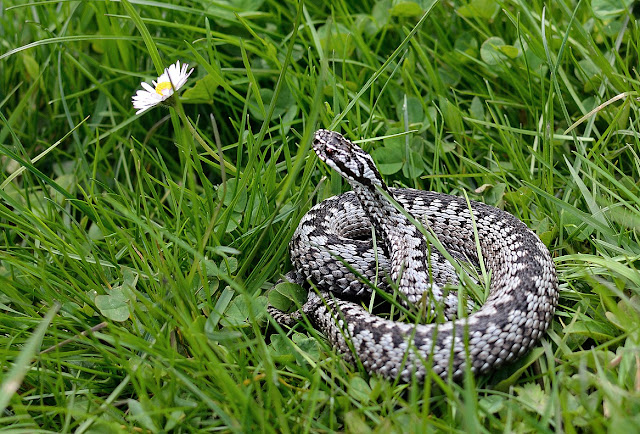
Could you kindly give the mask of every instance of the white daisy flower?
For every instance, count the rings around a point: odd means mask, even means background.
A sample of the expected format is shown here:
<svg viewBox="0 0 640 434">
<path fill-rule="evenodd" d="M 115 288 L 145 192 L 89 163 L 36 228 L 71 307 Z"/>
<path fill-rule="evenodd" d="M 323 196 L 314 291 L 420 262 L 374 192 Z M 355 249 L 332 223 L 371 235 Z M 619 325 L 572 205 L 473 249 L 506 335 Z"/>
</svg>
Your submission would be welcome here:
<svg viewBox="0 0 640 434">
<path fill-rule="evenodd" d="M 180 65 L 180 60 L 171 65 L 158 77 L 157 81 L 152 81 L 153 87 L 145 82 L 140 83 L 145 90 L 138 90 L 136 94 L 132 98 L 132 103 L 135 109 L 138 109 L 136 115 L 141 113 L 157 105 L 162 103 L 168 99 L 178 90 L 184 85 L 194 69 L 187 71 L 189 64 Z"/>
</svg>

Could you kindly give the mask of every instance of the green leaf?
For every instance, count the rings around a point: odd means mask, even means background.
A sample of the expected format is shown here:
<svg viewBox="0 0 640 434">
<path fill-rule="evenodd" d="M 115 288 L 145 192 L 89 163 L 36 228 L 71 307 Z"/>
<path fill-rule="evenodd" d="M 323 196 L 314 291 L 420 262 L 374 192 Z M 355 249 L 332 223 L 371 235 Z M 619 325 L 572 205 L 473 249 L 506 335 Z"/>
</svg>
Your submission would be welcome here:
<svg viewBox="0 0 640 434">
<path fill-rule="evenodd" d="M 457 13 L 461 16 L 467 18 L 473 18 L 483 20 L 489 20 L 493 19 L 500 9 L 500 6 L 496 0 L 472 0 L 471 2 L 458 8 Z"/>
<path fill-rule="evenodd" d="M 220 264 L 219 269 L 221 273 L 229 275 L 235 272 L 238 268 L 238 262 L 237 258 L 233 257 L 228 257 L 230 258 L 223 259 Z"/>
<path fill-rule="evenodd" d="M 500 411 L 504 407 L 504 403 L 505 399 L 501 396 L 497 395 L 490 395 L 483 397 L 479 400 L 478 404 L 483 410 L 485 412 L 489 414 L 494 414 Z"/>
<path fill-rule="evenodd" d="M 273 290 L 268 293 L 269 304 L 275 308 L 283 312 L 289 312 L 294 305 L 291 299 L 278 291 Z"/>
<path fill-rule="evenodd" d="M 212 260 L 206 259 L 207 260 L 203 260 L 203 264 L 206 269 L 206 273 L 208 277 L 219 277 L 220 275 L 220 271 L 216 263 Z"/>
<path fill-rule="evenodd" d="M 207 325 L 209 323 L 205 323 L 204 331 L 207 338 L 212 341 L 217 342 L 226 342 L 237 341 L 242 338 L 243 334 L 241 331 L 235 330 L 227 330 L 227 329 L 220 331 L 211 330 Z"/>
<path fill-rule="evenodd" d="M 615 329 L 606 322 L 600 322 L 589 319 L 578 320 L 572 323 L 565 328 L 565 334 L 569 335 L 574 334 L 584 335 L 596 341 L 607 341 L 611 339 L 615 336 Z"/>
<path fill-rule="evenodd" d="M 212 102 L 213 100 L 214 93 L 219 84 L 215 77 L 207 75 L 196 81 L 194 86 L 184 91 L 181 98 L 184 103 L 205 103 Z"/>
<path fill-rule="evenodd" d="M 106 295 L 97 295 L 94 300 L 97 308 L 101 313 L 104 316 L 114 321 L 125 321 L 129 318 L 130 314 L 128 302 L 128 298 L 125 294 L 121 287 L 115 287 Z"/>
<path fill-rule="evenodd" d="M 633 3 L 633 0 L 592 0 L 591 5 L 594 15 L 598 18 L 602 20 L 609 20 L 617 17 L 625 13 L 628 9 Z"/>
<path fill-rule="evenodd" d="M 484 189 L 483 198 L 484 196 L 484 202 L 490 205 L 494 206 L 498 206 L 502 201 L 505 194 L 506 187 L 506 183 L 499 183 L 493 186 L 489 186 L 489 188 Z"/>
<path fill-rule="evenodd" d="M 375 161 L 381 174 L 386 175 L 390 175 L 400 171 L 404 163 L 404 137 L 399 136 L 384 140 L 384 146 L 374 150 L 371 154 Z"/>
<path fill-rule="evenodd" d="M 404 123 L 406 117 L 409 124 L 413 124 L 420 123 L 424 122 L 425 118 L 424 111 L 421 101 L 416 97 L 406 97 L 406 103 L 400 104 L 398 105 L 396 110 L 397 114 L 399 120 Z M 404 137 L 401 138 L 404 140 Z"/>
<path fill-rule="evenodd" d="M 415 2 L 411 1 L 401 1 L 393 6 L 389 11 L 390 16 L 403 17 L 416 17 L 422 15 L 423 11 L 421 6 Z"/>
<path fill-rule="evenodd" d="M 447 65 L 438 68 L 438 74 L 444 85 L 451 87 L 457 86 L 460 81 L 462 77 L 457 70 L 452 68 Z"/>
<path fill-rule="evenodd" d="M 353 51 L 355 47 L 353 41 L 353 36 L 350 30 L 343 24 L 334 22 L 330 25 L 324 25 L 318 28 L 317 35 L 320 40 L 323 49 L 326 54 L 336 53 L 339 57 L 345 56 L 349 56 Z"/>
<path fill-rule="evenodd" d="M 625 415 L 618 417 L 612 418 L 611 423 L 609 427 L 609 432 L 614 433 L 630 433 L 637 432 L 638 428 L 640 425 L 640 415 L 636 414 L 631 415 Z"/>
<path fill-rule="evenodd" d="M 551 231 L 546 231 L 539 234 L 538 235 L 542 242 L 549 248 L 550 248 L 554 239 L 556 235 L 556 231 L 554 230 L 549 230 Z"/>
<path fill-rule="evenodd" d="M 362 378 L 358 376 L 356 376 L 350 379 L 349 386 L 349 395 L 361 402 L 366 403 L 369 401 L 372 391 L 368 383 Z"/>
<path fill-rule="evenodd" d="M 167 421 L 164 428 L 164 432 L 173 432 L 174 428 L 181 424 L 185 417 L 185 412 L 181 410 L 175 410 L 166 416 Z"/>
<path fill-rule="evenodd" d="M 249 324 L 246 324 L 248 318 L 249 310 L 246 299 L 242 296 L 238 296 L 231 302 L 228 308 L 225 313 L 222 323 L 225 326 L 246 326 Z"/>
<path fill-rule="evenodd" d="M 484 120 L 485 118 L 484 105 L 481 100 L 478 96 L 474 96 L 471 103 L 469 110 L 470 115 L 475 119 L 480 120 Z"/>
<path fill-rule="evenodd" d="M 371 11 L 371 16 L 379 28 L 381 28 L 389 22 L 390 15 L 388 11 L 391 7 L 391 0 L 379 0 L 375 2 Z"/>
<path fill-rule="evenodd" d="M 367 434 L 373 432 L 372 430 L 365 420 L 361 412 L 353 410 L 345 413 L 344 418 L 346 432 L 351 432 L 356 433 Z M 384 429 L 380 432 L 385 432 Z"/>
<path fill-rule="evenodd" d="M 235 231 L 233 230 L 237 229 L 242 220 L 242 214 L 240 213 L 235 212 L 230 215 L 230 216 L 225 228 L 225 233 L 229 233 Z M 216 230 L 218 229 L 220 225 L 216 225 Z"/>
<path fill-rule="evenodd" d="M 587 92 L 591 91 L 595 88 L 601 83 L 602 79 L 601 77 L 602 71 L 592 60 L 587 58 L 579 61 L 575 70 L 575 74 L 578 79 L 584 84 L 584 91 Z"/>
<path fill-rule="evenodd" d="M 274 287 L 268 294 L 268 299 L 270 304 L 277 309 L 286 312 L 297 309 L 297 306 L 303 305 L 306 301 L 308 297 L 307 291 L 301 286 L 297 284 L 289 282 L 281 282 Z"/>
<path fill-rule="evenodd" d="M 144 407 L 141 403 L 133 399 L 127 399 L 127 403 L 129 408 L 129 417 L 133 420 L 137 422 L 143 427 L 152 432 L 157 432 L 158 429 L 148 411 Z"/>
<path fill-rule="evenodd" d="M 238 296 L 229 304 L 222 322 L 224 326 L 229 326 L 244 327 L 250 325 L 248 321 L 251 315 L 256 320 L 264 316 L 266 312 L 267 298 L 263 296 L 259 296 L 254 299 L 249 299 L 244 296 Z"/>
<path fill-rule="evenodd" d="M 518 207 L 523 208 L 529 208 L 535 196 L 531 188 L 526 186 L 522 186 L 515 191 L 504 193 L 504 199 L 508 202 Z"/>
<path fill-rule="evenodd" d="M 223 200 L 223 204 L 226 206 L 230 206 L 233 202 L 235 197 L 236 201 L 233 210 L 239 213 L 243 212 L 245 209 L 247 201 L 247 189 L 238 189 L 238 182 L 237 178 L 232 178 L 227 181 L 225 186 L 219 184 L 217 191 L 219 200 Z"/>
<path fill-rule="evenodd" d="M 640 296 L 634 295 L 629 301 L 623 300 L 619 301 L 617 305 L 617 310 L 615 313 L 610 311 L 605 312 L 607 319 L 616 327 L 626 332 L 631 333 L 635 330 L 640 322 Z"/>
<path fill-rule="evenodd" d="M 217 301 L 213 311 L 211 313 L 205 324 L 205 331 L 214 331 L 216 328 L 221 318 L 223 313 L 225 312 L 231 301 L 235 292 L 227 285 L 223 290 Z"/>
<path fill-rule="evenodd" d="M 465 32 L 460 35 L 456 40 L 454 44 L 454 48 L 459 51 L 464 53 L 470 57 L 475 58 L 478 53 L 478 42 L 473 33 L 469 32 Z M 460 61 L 465 62 L 469 60 L 466 56 L 460 56 Z"/>
<path fill-rule="evenodd" d="M 257 12 L 260 8 L 264 2 L 264 0 L 217 0 L 214 4 L 226 5 L 231 8 L 239 12 Z"/>
<path fill-rule="evenodd" d="M 95 241 L 99 241 L 104 239 L 104 235 L 101 228 L 100 227 L 97 223 L 93 222 L 89 227 L 89 229 L 87 233 L 90 240 Z"/>
<path fill-rule="evenodd" d="M 506 55 L 508 57 L 512 59 L 516 58 L 521 54 L 520 50 L 516 47 L 511 45 L 504 45 L 499 47 L 498 46 L 499 51 Z"/>
<path fill-rule="evenodd" d="M 25 69 L 30 78 L 34 80 L 39 76 L 40 72 L 40 68 L 39 64 L 34 57 L 28 54 L 22 53 L 22 58 Z"/>
<path fill-rule="evenodd" d="M 277 334 L 273 334 L 270 338 L 270 346 L 274 351 L 276 355 L 290 355 L 290 350 L 289 346 L 288 337 Z"/>
<path fill-rule="evenodd" d="M 514 387 L 514 390 L 522 401 L 527 404 L 525 408 L 532 408 L 542 415 L 546 410 L 549 397 L 541 388 L 539 384 L 535 383 L 528 383 L 521 387 Z"/>
<path fill-rule="evenodd" d="M 460 135 L 464 130 L 464 126 L 461 114 L 459 108 L 454 104 L 444 97 L 439 97 L 439 106 L 443 116 L 445 124 L 450 131 L 455 134 L 457 139 L 460 140 Z"/>
<path fill-rule="evenodd" d="M 308 358 L 314 361 L 318 361 L 320 357 L 320 351 L 318 343 L 316 339 L 300 333 L 295 333 L 292 337 L 293 342 L 297 345 L 301 352 L 306 356 L 306 358 L 299 352 L 295 353 L 296 361 L 302 366 L 308 365 L 307 358 Z"/>
<path fill-rule="evenodd" d="M 499 37 L 490 37 L 483 43 L 480 50 L 480 54 L 482 59 L 487 65 L 492 66 L 504 63 L 508 56 L 500 49 L 506 45 L 503 39 Z"/>
<path fill-rule="evenodd" d="M 275 107 L 271 118 L 276 119 L 284 115 L 289 110 L 296 107 L 294 98 L 287 86 L 283 86 L 275 102 Z M 257 99 L 254 95 L 252 98 L 252 103 L 250 107 L 250 113 L 255 120 L 264 120 L 264 113 L 257 107 L 259 107 Z M 273 89 L 263 88 L 258 91 L 265 107 L 269 107 L 273 99 L 274 93 Z"/>
<path fill-rule="evenodd" d="M 129 268 L 124 268 L 124 266 L 122 270 L 123 278 L 123 282 L 122 286 L 132 289 L 136 287 L 139 275 L 131 269 Z"/>
<path fill-rule="evenodd" d="M 421 154 L 411 149 L 410 154 L 410 158 L 403 167 L 403 175 L 410 179 L 414 179 L 422 175 L 425 170 L 425 166 L 424 161 Z"/>
</svg>

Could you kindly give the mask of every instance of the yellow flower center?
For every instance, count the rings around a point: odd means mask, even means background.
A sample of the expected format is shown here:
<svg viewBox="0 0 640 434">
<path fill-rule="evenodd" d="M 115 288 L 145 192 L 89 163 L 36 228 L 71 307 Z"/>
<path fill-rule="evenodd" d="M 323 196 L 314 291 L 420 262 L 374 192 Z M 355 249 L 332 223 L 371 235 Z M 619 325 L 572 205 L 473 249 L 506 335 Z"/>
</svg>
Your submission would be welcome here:
<svg viewBox="0 0 640 434">
<path fill-rule="evenodd" d="M 165 96 L 165 91 L 170 90 L 172 90 L 172 86 L 170 82 L 162 82 L 157 84 L 155 89 L 157 94 Z"/>
</svg>

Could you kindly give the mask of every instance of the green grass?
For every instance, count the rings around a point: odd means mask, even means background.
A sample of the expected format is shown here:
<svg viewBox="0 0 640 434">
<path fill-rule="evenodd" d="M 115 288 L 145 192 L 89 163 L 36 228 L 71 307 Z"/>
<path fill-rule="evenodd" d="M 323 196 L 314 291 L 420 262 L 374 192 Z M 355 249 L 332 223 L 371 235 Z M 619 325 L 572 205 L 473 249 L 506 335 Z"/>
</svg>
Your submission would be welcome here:
<svg viewBox="0 0 640 434">
<path fill-rule="evenodd" d="M 640 30 L 627 0 L 557 1 L 476 0 L 439 2 L 428 12 L 431 2 L 305 2 L 266 0 L 158 3 L 126 0 L 119 2 L 3 2 L 0 18 L 0 426 L 20 432 L 298 431 L 633 432 L 640 423 L 640 122 L 638 109 Z M 319 335 L 302 324 L 289 332 L 268 322 L 266 291 L 288 269 L 287 244 L 301 216 L 317 201 L 346 190 L 346 184 L 315 157 L 308 146 L 312 133 L 319 127 L 337 129 L 353 139 L 397 136 L 365 142 L 390 184 L 463 195 L 503 208 L 520 218 L 542 238 L 556 260 L 561 290 L 559 306 L 550 332 L 525 358 L 492 374 L 461 383 L 394 384 L 372 376 L 346 363 Z M 129 99 L 141 84 L 178 59 L 196 67 L 182 97 L 182 108 L 207 144 L 203 147 L 173 109 L 156 108 L 136 118 Z"/>
</svg>

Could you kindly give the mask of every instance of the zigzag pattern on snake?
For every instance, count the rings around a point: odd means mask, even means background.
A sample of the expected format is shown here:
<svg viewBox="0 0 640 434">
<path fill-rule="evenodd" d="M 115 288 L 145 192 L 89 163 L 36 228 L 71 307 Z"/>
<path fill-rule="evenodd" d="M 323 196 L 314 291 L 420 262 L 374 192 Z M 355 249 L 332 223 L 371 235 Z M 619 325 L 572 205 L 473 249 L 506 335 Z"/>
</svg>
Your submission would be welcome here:
<svg viewBox="0 0 640 434">
<path fill-rule="evenodd" d="M 558 297 L 558 286 L 554 264 L 547 248 L 526 225 L 508 213 L 484 204 L 445 194 L 411 189 L 395 189 L 387 187 L 369 155 L 339 134 L 321 129 L 314 136 L 313 147 L 319 157 L 351 183 L 353 191 L 327 199 L 314 207 L 303 217 L 290 243 L 293 271 L 288 274 L 287 279 L 304 285 L 309 280 L 320 292 L 311 291 L 301 311 L 352 364 L 358 358 L 366 370 L 394 380 L 410 381 L 413 376 L 422 382 L 430 369 L 442 377 L 462 378 L 467 362 L 473 373 L 485 373 L 521 356 L 537 342 L 551 323 Z M 403 207 L 408 213 L 433 231 L 444 247 L 455 259 L 479 264 L 476 242 L 476 232 L 484 264 L 491 275 L 489 296 L 481 308 L 467 317 L 456 319 L 458 296 L 442 290 L 447 283 L 458 284 L 453 266 L 434 248 L 430 248 L 421 232 L 385 197 L 385 193 Z M 391 282 L 396 282 L 401 301 L 408 305 L 425 301 L 428 310 L 435 314 L 439 303 L 448 321 L 438 324 L 406 324 L 375 316 L 356 303 L 339 297 L 354 298 L 369 294 L 372 290 L 355 275 L 360 274 L 371 281 L 386 274 Z M 270 312 L 279 323 L 291 326 L 300 316 L 300 312 L 289 314 L 270 308 Z M 393 287 L 382 277 L 378 286 L 389 293 Z M 376 231 L 377 251 L 372 247 L 371 226 Z"/>
</svg>

